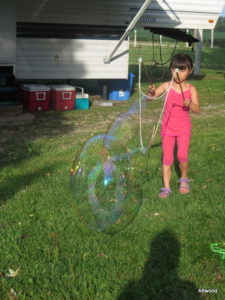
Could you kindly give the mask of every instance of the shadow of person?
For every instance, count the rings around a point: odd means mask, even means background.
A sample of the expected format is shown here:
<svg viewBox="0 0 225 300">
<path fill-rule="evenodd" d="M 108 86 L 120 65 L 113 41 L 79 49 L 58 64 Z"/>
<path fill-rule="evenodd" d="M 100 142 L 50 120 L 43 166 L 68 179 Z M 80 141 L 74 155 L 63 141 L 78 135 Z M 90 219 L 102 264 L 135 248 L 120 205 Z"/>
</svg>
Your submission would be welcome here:
<svg viewBox="0 0 225 300">
<path fill-rule="evenodd" d="M 200 299 L 197 287 L 191 282 L 179 279 L 178 273 L 180 250 L 180 244 L 174 233 L 168 230 L 166 230 L 156 235 L 156 236 L 151 243 L 150 248 L 150 255 L 145 265 L 142 278 L 136 282 L 130 282 L 124 289 L 118 298 L 118 300 L 196 300 Z"/>
</svg>

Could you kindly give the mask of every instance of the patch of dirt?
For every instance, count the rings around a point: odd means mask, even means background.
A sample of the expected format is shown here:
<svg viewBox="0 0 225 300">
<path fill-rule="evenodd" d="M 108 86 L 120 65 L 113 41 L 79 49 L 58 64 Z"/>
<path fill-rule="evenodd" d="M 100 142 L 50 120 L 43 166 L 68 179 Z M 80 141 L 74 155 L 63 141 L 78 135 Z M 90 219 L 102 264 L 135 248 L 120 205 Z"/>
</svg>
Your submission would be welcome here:
<svg viewBox="0 0 225 300">
<path fill-rule="evenodd" d="M 196 114 L 192 113 L 192 117 L 195 118 L 206 118 L 218 116 L 223 117 L 225 117 L 225 104 L 213 104 L 209 105 L 203 106 L 201 108 L 201 112 L 200 114 Z"/>
</svg>

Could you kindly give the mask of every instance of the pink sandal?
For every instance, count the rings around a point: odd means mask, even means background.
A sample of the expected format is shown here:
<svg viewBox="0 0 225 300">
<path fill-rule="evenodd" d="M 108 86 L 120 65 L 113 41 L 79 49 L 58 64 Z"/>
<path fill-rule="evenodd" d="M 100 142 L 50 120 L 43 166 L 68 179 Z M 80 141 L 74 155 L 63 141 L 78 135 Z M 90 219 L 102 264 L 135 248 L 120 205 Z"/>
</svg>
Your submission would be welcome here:
<svg viewBox="0 0 225 300">
<path fill-rule="evenodd" d="M 160 190 L 162 191 L 159 193 L 159 197 L 162 198 L 167 198 L 169 195 L 170 197 L 170 195 L 172 192 L 170 188 L 161 188 Z"/>
<path fill-rule="evenodd" d="M 180 194 L 188 194 L 190 191 L 189 181 L 188 178 L 181 178 L 179 181 L 180 184 L 179 189 Z"/>
</svg>

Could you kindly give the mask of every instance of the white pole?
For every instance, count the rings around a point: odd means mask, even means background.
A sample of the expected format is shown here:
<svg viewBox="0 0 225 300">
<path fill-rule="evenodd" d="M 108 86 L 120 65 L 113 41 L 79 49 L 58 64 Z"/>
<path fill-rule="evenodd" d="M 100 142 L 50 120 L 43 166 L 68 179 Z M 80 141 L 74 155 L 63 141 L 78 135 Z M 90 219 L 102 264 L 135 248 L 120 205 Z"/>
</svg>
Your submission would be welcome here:
<svg viewBox="0 0 225 300">
<path fill-rule="evenodd" d="M 188 34 L 189 33 L 189 29 L 186 29 L 186 33 Z M 189 45 L 187 41 L 186 43 L 186 47 L 189 47 Z"/>
<path fill-rule="evenodd" d="M 202 50 L 203 36 L 203 31 L 202 29 L 198 29 L 196 30 L 195 31 L 195 36 L 199 41 L 200 42 L 196 43 L 195 48 L 195 62 L 194 71 L 194 75 L 200 75 L 200 71 L 201 57 Z"/>
<path fill-rule="evenodd" d="M 212 29 L 211 32 L 211 48 L 215 47 L 214 46 L 214 29 Z"/>
<path fill-rule="evenodd" d="M 136 47 L 137 43 L 137 30 L 134 30 L 134 47 Z"/>
<path fill-rule="evenodd" d="M 131 22 L 117 44 L 112 51 L 108 56 L 104 58 L 104 63 L 110 63 L 113 56 L 120 46 L 125 39 L 135 26 L 140 18 L 148 7 L 152 1 L 153 0 L 146 0 Z"/>
<path fill-rule="evenodd" d="M 162 35 L 159 36 L 160 41 L 160 45 L 162 45 Z"/>
</svg>

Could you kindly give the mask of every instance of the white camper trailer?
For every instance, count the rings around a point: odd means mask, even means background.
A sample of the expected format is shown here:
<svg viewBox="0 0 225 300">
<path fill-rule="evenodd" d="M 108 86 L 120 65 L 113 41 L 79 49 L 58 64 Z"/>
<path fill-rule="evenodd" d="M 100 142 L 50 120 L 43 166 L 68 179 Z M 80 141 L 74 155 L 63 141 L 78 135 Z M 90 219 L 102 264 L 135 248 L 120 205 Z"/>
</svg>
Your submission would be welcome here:
<svg viewBox="0 0 225 300">
<path fill-rule="evenodd" d="M 96 79 L 127 78 L 128 72 L 129 44 L 125 38 L 119 49 L 123 54 L 109 64 L 104 63 L 103 58 L 108 55 L 136 14 L 145 1 L 139 0 L 63 0 L 8 0 L 0 2 L 0 66 L 10 66 L 14 71 L 17 79 Z M 181 0 L 152 0 L 139 18 L 138 26 L 192 29 L 213 29 L 224 6 L 224 0 L 190 0 L 185 2 Z"/>
</svg>

